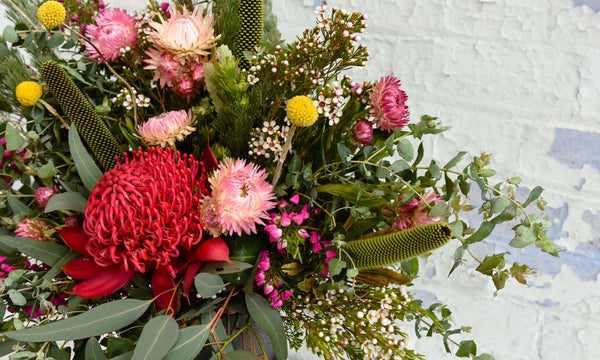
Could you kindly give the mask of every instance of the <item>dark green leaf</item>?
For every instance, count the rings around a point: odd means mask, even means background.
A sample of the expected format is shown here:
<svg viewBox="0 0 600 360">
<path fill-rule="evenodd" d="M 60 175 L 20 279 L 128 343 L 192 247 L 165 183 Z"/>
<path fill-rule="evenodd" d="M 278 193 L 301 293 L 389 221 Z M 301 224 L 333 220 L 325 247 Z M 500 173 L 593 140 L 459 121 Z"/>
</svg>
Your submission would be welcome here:
<svg viewBox="0 0 600 360">
<path fill-rule="evenodd" d="M 441 202 L 437 204 L 436 204 L 429 210 L 428 215 L 429 217 L 433 217 L 444 216 L 448 213 L 448 206 L 445 202 Z"/>
<path fill-rule="evenodd" d="M 494 284 L 497 290 L 502 290 L 500 289 L 504 288 L 506 282 L 508 278 L 508 273 L 505 269 L 505 271 L 502 271 L 493 273 L 492 278 Z"/>
<path fill-rule="evenodd" d="M 450 169 L 458 164 L 463 157 L 466 153 L 465 151 L 461 151 L 447 163 L 444 167 L 446 169 Z"/>
<path fill-rule="evenodd" d="M 91 192 L 95 186 L 103 175 L 103 174 L 85 148 L 75 127 L 76 126 L 71 126 L 69 130 L 68 139 L 70 152 L 71 152 L 77 171 L 85 187 Z"/>
<path fill-rule="evenodd" d="M 4 235 L 0 235 L 0 242 L 8 246 L 17 250 L 22 253 L 41 261 L 51 266 L 53 266 L 59 262 L 70 250 L 68 247 L 49 242 L 43 242 L 27 238 L 21 238 Z"/>
<path fill-rule="evenodd" d="M 260 360 L 260 358 L 251 352 L 247 351 L 235 351 L 230 353 L 224 354 L 224 359 L 227 360 Z"/>
<path fill-rule="evenodd" d="M 394 136 L 390 136 L 386 139 L 385 144 L 385 146 L 389 156 L 393 156 L 394 154 Z"/>
<path fill-rule="evenodd" d="M 500 223 L 512 220 L 516 217 L 516 207 L 515 205 L 511 203 L 504 211 L 497 216 L 490 220 L 495 224 L 500 224 Z"/>
<path fill-rule="evenodd" d="M 273 309 L 268 301 L 257 293 L 250 294 L 246 293 L 245 296 L 248 309 L 250 315 L 263 330 L 267 333 L 271 340 L 276 357 L 280 360 L 284 360 L 287 359 L 288 348 L 287 347 L 287 340 L 281 317 L 277 311 Z"/>
<path fill-rule="evenodd" d="M 177 341 L 179 334 L 179 329 L 178 325 L 171 315 L 162 315 L 154 318 L 147 322 L 143 329 L 135 349 L 131 360 L 162 360 Z"/>
<path fill-rule="evenodd" d="M 412 160 L 414 157 L 414 148 L 412 144 L 409 140 L 405 139 L 403 139 L 398 143 L 397 148 L 398 154 L 404 159 L 408 161 Z"/>
<path fill-rule="evenodd" d="M 114 331 L 131 324 L 145 312 L 152 302 L 147 300 L 123 299 L 102 304 L 88 311 L 76 316 L 39 326 L 4 333 L 8 338 L 28 342 L 40 342 L 83 339 L 108 333 Z"/>
<path fill-rule="evenodd" d="M 235 260 L 231 260 L 237 267 L 234 266 L 227 262 L 208 262 L 204 264 L 201 270 L 203 272 L 220 275 L 237 273 L 253 267 L 253 265 L 248 263 Z"/>
<path fill-rule="evenodd" d="M 11 195 L 10 193 L 7 193 L 6 196 L 8 204 L 12 210 L 14 214 L 21 214 L 28 215 L 30 211 L 29 207 L 19 200 Z"/>
<path fill-rule="evenodd" d="M 409 167 L 411 166 L 404 160 L 396 160 L 393 164 L 392 162 L 391 168 L 394 172 L 399 173 Z"/>
<path fill-rule="evenodd" d="M 6 41 L 7 41 L 11 43 L 17 42 L 19 39 L 17 32 L 16 32 L 14 27 L 10 25 L 8 25 L 3 29 L 2 36 Z"/>
<path fill-rule="evenodd" d="M 223 289 L 224 283 L 220 276 L 210 273 L 202 272 L 197 274 L 194 280 L 195 286 L 199 295 L 203 297 L 208 298 L 216 294 Z"/>
<path fill-rule="evenodd" d="M 423 143 L 420 143 L 418 148 L 417 155 L 417 156 L 414 162 L 413 161 L 413 166 L 417 166 L 421 161 L 423 159 L 424 153 L 424 148 Z"/>
<path fill-rule="evenodd" d="M 471 340 L 466 340 L 468 341 L 461 341 L 459 348 L 456 353 L 456 356 L 461 357 L 469 357 L 472 355 L 476 355 L 477 349 L 476 351 L 476 346 L 475 342 Z"/>
<path fill-rule="evenodd" d="M 434 160 L 432 160 L 428 169 L 429 172 L 434 179 L 438 179 L 441 178 L 441 173 L 439 167 Z"/>
<path fill-rule="evenodd" d="M 496 254 L 486 256 L 476 269 L 478 271 L 486 275 L 491 275 L 497 270 L 502 270 L 506 263 L 504 257 L 507 253 L 502 253 Z"/>
<path fill-rule="evenodd" d="M 122 357 L 128 360 L 132 358 L 134 347 L 134 343 L 130 339 L 121 338 L 109 337 L 107 341 L 107 354 L 110 359 L 114 359 L 118 357 Z"/>
<path fill-rule="evenodd" d="M 14 352 L 13 346 L 17 344 L 17 341 L 9 339 L 4 339 L 0 344 L 0 357 L 4 357 L 9 354 Z"/>
<path fill-rule="evenodd" d="M 448 275 L 451 275 L 454 270 L 463 262 L 463 258 L 465 250 L 468 248 L 466 245 L 461 245 L 463 246 L 458 247 L 455 252 L 454 255 L 454 262 L 452 267 Z"/>
<path fill-rule="evenodd" d="M 42 166 L 37 169 L 37 174 L 40 178 L 45 179 L 49 179 L 57 175 L 57 172 L 55 167 L 53 163 L 51 162 L 50 162 Z"/>
<path fill-rule="evenodd" d="M 106 360 L 107 358 L 95 337 L 92 337 L 87 341 L 85 349 L 85 360 Z"/>
<path fill-rule="evenodd" d="M 486 221 L 482 223 L 477 231 L 465 240 L 465 244 L 472 244 L 481 241 L 490 235 L 490 234 L 496 225 L 492 223 Z"/>
<path fill-rule="evenodd" d="M 170 350 L 165 357 L 164 360 L 192 360 L 196 358 L 197 354 L 201 351 L 205 344 L 209 334 L 211 325 L 207 324 L 205 325 L 197 325 L 184 328 L 180 330 L 178 339 L 174 346 Z"/>
<path fill-rule="evenodd" d="M 543 235 L 542 236 L 538 235 L 538 237 L 535 243 L 537 247 L 541 249 L 541 250 L 554 256 L 557 257 L 559 256 L 558 253 L 564 250 L 553 243 L 552 242 L 547 236 Z"/>
<path fill-rule="evenodd" d="M 490 209 L 492 214 L 499 213 L 503 211 L 511 204 L 509 199 L 502 197 L 498 197 L 500 198 L 496 198 L 491 201 L 491 209 Z"/>
<path fill-rule="evenodd" d="M 10 53 L 10 51 L 5 41 L 0 39 L 0 61 L 6 58 Z"/>
<path fill-rule="evenodd" d="M 535 242 L 537 238 L 536 233 L 534 228 L 529 226 L 523 225 L 518 225 L 515 229 L 515 237 L 510 241 L 509 245 L 516 248 L 522 248 L 527 246 Z"/>
<path fill-rule="evenodd" d="M 44 212 L 48 213 L 53 211 L 62 210 L 69 210 L 83 213 L 86 205 L 87 205 L 87 200 L 81 193 L 75 192 L 66 192 L 53 195 L 48 202 L 44 210 Z"/>
<path fill-rule="evenodd" d="M 6 123 L 5 137 L 6 143 L 6 150 L 12 151 L 16 150 L 20 148 L 24 142 L 23 138 L 20 134 L 10 123 Z"/>
<path fill-rule="evenodd" d="M 496 171 L 492 169 L 481 169 L 478 171 L 478 175 L 482 177 L 488 177 L 492 176 L 496 174 Z"/>
<path fill-rule="evenodd" d="M 531 190 L 531 191 L 529 194 L 527 199 L 523 204 L 524 207 L 528 206 L 530 203 L 538 199 L 542 193 L 544 189 L 539 186 L 538 186 Z"/>
</svg>

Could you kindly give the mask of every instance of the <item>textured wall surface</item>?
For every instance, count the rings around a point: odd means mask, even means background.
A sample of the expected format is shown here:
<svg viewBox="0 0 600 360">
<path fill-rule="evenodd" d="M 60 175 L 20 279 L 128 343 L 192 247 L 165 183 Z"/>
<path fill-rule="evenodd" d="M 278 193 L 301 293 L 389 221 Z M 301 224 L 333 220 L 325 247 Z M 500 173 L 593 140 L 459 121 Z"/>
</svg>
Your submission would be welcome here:
<svg viewBox="0 0 600 360">
<path fill-rule="evenodd" d="M 362 38 L 371 52 L 371 61 L 365 69 L 353 73 L 355 80 L 374 79 L 391 74 L 400 78 L 408 95 L 411 113 L 416 120 L 422 113 L 436 116 L 452 129 L 428 145 L 440 160 L 450 159 L 460 149 L 476 155 L 483 151 L 493 153 L 495 168 L 506 177 L 517 175 L 523 178 L 523 187 L 543 186 L 548 204 L 547 213 L 556 223 L 550 234 L 553 241 L 565 249 L 558 259 L 531 248 L 521 251 L 506 247 L 510 233 L 509 229 L 474 250 L 481 254 L 487 251 L 511 251 L 509 259 L 528 263 L 538 269 L 527 287 L 512 281 L 496 295 L 488 279 L 475 272 L 473 264 L 467 264 L 448 277 L 457 243 L 450 244 L 421 263 L 425 270 L 413 290 L 428 302 L 440 301 L 449 305 L 457 325 L 471 326 L 474 330 L 467 336 L 476 340 L 479 351 L 493 353 L 498 360 L 531 360 L 598 359 L 600 352 L 600 289 L 598 276 L 600 268 L 600 15 L 600 0 L 330 0 L 329 5 L 367 13 L 369 27 Z M 273 0 L 284 38 L 291 40 L 306 27 L 314 23 L 314 0 Z M 444 353 L 439 337 L 425 340 L 412 339 L 412 343 L 431 359 L 452 359 Z M 145 0 L 108 1 L 113 6 L 134 10 L 143 6 Z M 291 359 L 313 359 L 311 354 L 291 354 Z"/>
</svg>

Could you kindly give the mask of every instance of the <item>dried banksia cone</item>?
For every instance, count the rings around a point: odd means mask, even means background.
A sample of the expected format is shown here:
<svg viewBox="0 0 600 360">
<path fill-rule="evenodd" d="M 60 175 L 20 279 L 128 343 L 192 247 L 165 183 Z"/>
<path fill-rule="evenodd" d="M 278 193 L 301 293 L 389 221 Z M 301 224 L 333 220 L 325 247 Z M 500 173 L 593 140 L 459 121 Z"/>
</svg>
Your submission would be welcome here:
<svg viewBox="0 0 600 360">
<path fill-rule="evenodd" d="M 263 33 L 263 0 L 241 0 L 238 11 L 239 23 L 239 30 L 236 39 L 235 57 L 240 61 L 240 66 L 247 69 L 249 67 L 249 63 L 244 55 L 244 51 L 252 51 L 258 45 Z"/>
<path fill-rule="evenodd" d="M 353 263 L 358 269 L 366 269 L 380 267 L 393 264 L 419 255 L 433 250 L 447 243 L 452 237 L 452 228 L 447 224 L 438 222 L 391 233 L 367 238 L 360 239 L 348 242 L 345 248 L 353 260 L 347 264 L 351 267 Z"/>
<path fill-rule="evenodd" d="M 55 61 L 47 61 L 40 67 L 40 72 L 44 80 L 61 106 L 63 110 L 75 126 L 83 140 L 85 141 L 95 158 L 106 171 L 116 166 L 115 157 L 123 155 L 123 151 L 115 138 L 79 89 L 63 69 Z"/>
</svg>

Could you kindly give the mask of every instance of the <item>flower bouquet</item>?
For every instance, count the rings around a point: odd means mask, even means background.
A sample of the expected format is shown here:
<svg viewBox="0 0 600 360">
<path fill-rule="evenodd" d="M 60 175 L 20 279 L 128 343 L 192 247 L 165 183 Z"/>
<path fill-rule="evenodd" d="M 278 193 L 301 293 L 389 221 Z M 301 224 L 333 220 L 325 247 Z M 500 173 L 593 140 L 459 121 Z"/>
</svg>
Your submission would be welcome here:
<svg viewBox="0 0 600 360">
<path fill-rule="evenodd" d="M 361 40 L 368 16 L 322 5 L 316 11 L 316 23 L 291 42 L 281 41 L 268 0 L 152 1 L 137 15 L 106 6 L 101 0 L 30 1 L 0 0 L 14 24 L 4 28 L 0 42 L 1 176 L 0 311 L 3 315 L 0 355 L 23 359 L 226 359 L 287 358 L 288 349 L 306 348 L 326 359 L 424 359 L 409 347 L 409 334 L 439 336 L 446 350 L 464 358 L 493 359 L 490 354 L 478 354 L 473 340 L 454 340 L 465 328 L 455 327 L 446 305 L 426 305 L 407 291 L 419 272 L 419 258 L 446 244 L 456 248 L 453 272 L 470 255 L 479 263 L 477 270 L 501 289 L 510 277 L 523 284 L 532 270 L 528 265 L 508 262 L 504 254 L 475 255 L 470 246 L 487 238 L 496 226 L 513 225 L 512 247 L 519 248 L 532 244 L 555 256 L 559 250 L 544 234 L 550 222 L 526 210 L 530 206 L 544 207 L 539 186 L 519 201 L 517 194 L 518 176 L 494 184 L 489 154 L 471 157 L 462 152 L 444 159 L 430 159 L 421 139 L 447 131 L 434 116 L 411 117 L 399 79 L 388 75 L 374 81 L 354 82 L 346 71 L 365 65 L 370 55 Z"/>
</svg>

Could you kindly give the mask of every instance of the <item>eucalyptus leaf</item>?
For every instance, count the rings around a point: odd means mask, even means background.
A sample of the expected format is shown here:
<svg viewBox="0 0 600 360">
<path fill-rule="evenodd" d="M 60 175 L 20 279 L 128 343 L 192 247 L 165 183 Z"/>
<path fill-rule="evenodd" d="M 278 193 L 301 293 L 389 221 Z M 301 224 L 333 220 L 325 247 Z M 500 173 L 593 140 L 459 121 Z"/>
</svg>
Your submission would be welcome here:
<svg viewBox="0 0 600 360">
<path fill-rule="evenodd" d="M 6 337 L 17 340 L 28 342 L 62 341 L 83 339 L 108 333 L 122 328 L 129 325 L 139 318 L 147 309 L 153 301 L 146 300 L 126 299 L 122 299 L 102 304 L 93 308 L 88 311 L 76 316 L 43 325 L 16 331 L 11 331 L 4 333 Z"/>
<path fill-rule="evenodd" d="M 251 352 L 247 351 L 235 351 L 230 353 L 224 354 L 224 359 L 227 360 L 261 360 L 258 356 Z"/>
<path fill-rule="evenodd" d="M 10 123 L 6 123 L 5 137 L 6 143 L 6 150 L 11 151 L 17 150 L 23 145 L 24 141 L 23 137 L 21 135 Z"/>
<path fill-rule="evenodd" d="M 44 210 L 44 212 L 48 213 L 53 211 L 64 210 L 69 210 L 83 213 L 85 208 L 87 204 L 87 199 L 81 194 L 77 192 L 67 192 L 53 195 L 49 200 Z"/>
<path fill-rule="evenodd" d="M 24 254 L 41 261 L 51 266 L 56 265 L 71 250 L 65 246 L 50 242 L 39 241 L 27 238 L 21 238 L 4 235 L 0 235 L 0 243 L 1 243 L 15 249 Z"/>
<path fill-rule="evenodd" d="M 10 25 L 8 25 L 3 29 L 2 36 L 6 41 L 13 43 L 18 41 L 19 39 L 17 32 L 16 32 L 14 27 Z"/>
<path fill-rule="evenodd" d="M 253 267 L 253 265 L 248 263 L 235 260 L 231 260 L 237 267 L 237 268 L 229 263 L 224 261 L 225 262 L 208 262 L 204 264 L 201 270 L 208 273 L 221 275 L 222 274 L 230 274 L 237 273 L 242 271 Z"/>
<path fill-rule="evenodd" d="M 484 221 L 476 232 L 466 239 L 465 240 L 465 244 L 472 244 L 481 241 L 490 235 L 493 230 L 495 226 L 495 224 L 490 222 Z"/>
<path fill-rule="evenodd" d="M 59 46 L 63 43 L 65 39 L 61 31 L 57 31 L 53 33 L 51 37 L 46 44 L 47 47 L 51 48 Z"/>
<path fill-rule="evenodd" d="M 204 325 L 197 325 L 184 328 L 180 330 L 179 337 L 177 341 L 164 358 L 164 360 L 192 360 L 196 358 L 197 354 L 201 351 L 205 344 L 209 334 L 211 325 L 209 323 Z"/>
<path fill-rule="evenodd" d="M 250 315 L 254 320 L 267 334 L 270 337 L 273 347 L 274 352 L 278 360 L 283 360 L 287 359 L 288 348 L 287 347 L 287 339 L 280 314 L 276 310 L 272 308 L 269 302 L 262 296 L 256 293 L 248 294 L 246 292 L 245 297 L 247 307 Z"/>
<path fill-rule="evenodd" d="M 77 129 L 72 125 L 69 130 L 68 139 L 70 151 L 78 173 L 85 187 L 91 192 L 95 186 L 103 175 L 102 171 L 100 169 L 96 164 L 93 159 L 88 153 L 82 142 Z"/>
<path fill-rule="evenodd" d="M 398 143 L 397 148 L 398 154 L 404 159 L 408 161 L 412 160 L 414 157 L 414 148 L 412 144 L 409 140 L 405 139 L 403 139 Z"/>
<path fill-rule="evenodd" d="M 510 241 L 509 245 L 516 248 L 522 248 L 527 246 L 535 242 L 537 238 L 536 233 L 534 228 L 529 226 L 524 225 L 520 225 L 515 228 L 515 237 Z"/>
<path fill-rule="evenodd" d="M 107 358 L 95 337 L 92 337 L 87 341 L 85 349 L 85 360 L 107 360 Z"/>
<path fill-rule="evenodd" d="M 29 207 L 9 193 L 7 193 L 6 196 L 7 201 L 14 214 L 21 214 L 28 215 L 30 211 Z"/>
<path fill-rule="evenodd" d="M 195 287 L 199 295 L 203 297 L 208 298 L 216 294 L 223 289 L 224 283 L 220 276 L 210 273 L 202 272 L 197 274 L 194 280 Z"/>
<path fill-rule="evenodd" d="M 26 299 L 21 293 L 14 289 L 10 289 L 7 293 L 8 293 L 10 299 L 13 304 L 18 306 L 22 306 L 26 305 L 27 300 Z"/>
<path fill-rule="evenodd" d="M 171 315 L 162 315 L 154 318 L 147 322 L 143 329 L 135 349 L 131 360 L 161 360 L 169 351 L 177 341 L 179 334 L 179 329 L 178 325 Z"/>
</svg>

